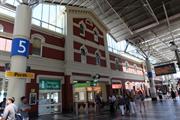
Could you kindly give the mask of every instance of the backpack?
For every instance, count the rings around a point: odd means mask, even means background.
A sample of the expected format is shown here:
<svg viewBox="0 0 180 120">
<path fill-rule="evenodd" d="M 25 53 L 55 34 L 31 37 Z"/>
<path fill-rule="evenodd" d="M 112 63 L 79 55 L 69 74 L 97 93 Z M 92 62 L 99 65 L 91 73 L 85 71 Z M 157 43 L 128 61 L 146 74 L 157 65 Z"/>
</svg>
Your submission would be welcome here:
<svg viewBox="0 0 180 120">
<path fill-rule="evenodd" d="M 15 116 L 15 120 L 23 120 L 23 118 L 20 113 L 16 113 Z"/>
</svg>

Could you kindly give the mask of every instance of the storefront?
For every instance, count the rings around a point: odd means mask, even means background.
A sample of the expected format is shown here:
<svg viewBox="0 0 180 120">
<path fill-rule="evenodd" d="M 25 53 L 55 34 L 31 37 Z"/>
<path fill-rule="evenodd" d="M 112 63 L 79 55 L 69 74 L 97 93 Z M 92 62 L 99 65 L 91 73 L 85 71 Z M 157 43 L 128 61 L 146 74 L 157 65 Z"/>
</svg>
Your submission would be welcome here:
<svg viewBox="0 0 180 120">
<path fill-rule="evenodd" d="M 2 101 L 4 97 L 5 99 L 7 95 L 8 79 L 6 78 L 5 77 L 4 72 L 0 72 L 0 101 Z"/>
<path fill-rule="evenodd" d="M 39 108 L 38 106 L 39 110 L 38 111 L 39 115 L 55 113 L 57 113 L 61 112 L 62 106 L 61 88 L 61 85 L 62 83 L 60 79 L 48 78 L 39 78 Z"/>
<path fill-rule="evenodd" d="M 125 89 L 130 90 L 136 90 L 134 91 L 140 90 L 144 91 L 145 89 L 145 82 L 134 82 L 128 81 L 126 82 L 125 83 Z"/>
<path fill-rule="evenodd" d="M 122 95 L 123 94 L 123 90 L 122 85 L 121 83 L 112 83 L 112 89 L 114 94 L 117 95 Z"/>
</svg>

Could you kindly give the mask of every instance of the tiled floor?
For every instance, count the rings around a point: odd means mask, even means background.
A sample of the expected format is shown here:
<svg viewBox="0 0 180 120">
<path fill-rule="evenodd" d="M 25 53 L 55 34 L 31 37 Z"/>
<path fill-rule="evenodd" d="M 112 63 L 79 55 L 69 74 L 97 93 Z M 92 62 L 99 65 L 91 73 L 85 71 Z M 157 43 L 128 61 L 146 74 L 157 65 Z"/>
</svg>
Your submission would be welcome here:
<svg viewBox="0 0 180 120">
<path fill-rule="evenodd" d="M 79 117 L 72 114 L 63 114 L 49 115 L 41 116 L 36 120 L 180 120 L 180 100 L 174 101 L 170 99 L 169 100 L 165 100 L 162 102 L 155 102 L 147 101 L 146 104 L 146 109 L 141 114 L 138 109 L 138 111 L 136 115 L 130 115 L 122 116 L 121 117 L 120 112 L 117 112 L 113 115 L 112 115 L 107 111 L 97 115 L 93 114 L 86 116 L 88 115 L 79 116 Z"/>
</svg>

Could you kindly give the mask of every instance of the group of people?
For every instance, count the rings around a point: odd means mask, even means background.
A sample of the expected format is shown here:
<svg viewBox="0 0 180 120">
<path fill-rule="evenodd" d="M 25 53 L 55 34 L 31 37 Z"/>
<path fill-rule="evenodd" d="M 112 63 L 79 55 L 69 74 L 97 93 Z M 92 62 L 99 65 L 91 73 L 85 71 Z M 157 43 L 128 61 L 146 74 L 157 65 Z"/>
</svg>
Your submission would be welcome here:
<svg viewBox="0 0 180 120">
<path fill-rule="evenodd" d="M 145 111 L 145 106 L 144 102 L 145 96 L 143 92 L 141 90 L 135 91 L 134 90 L 130 91 L 126 90 L 124 95 L 121 95 L 117 96 L 113 95 L 109 96 L 110 111 L 111 113 L 115 113 L 115 111 L 119 108 L 121 112 L 121 115 L 125 115 L 126 113 L 129 114 L 136 114 L 137 112 L 137 105 L 139 105 L 139 109 L 141 113 L 144 108 Z"/>
<path fill-rule="evenodd" d="M 22 120 L 29 120 L 29 117 L 28 112 L 29 112 L 31 108 L 29 104 L 28 103 L 28 99 L 24 96 L 22 97 L 21 98 L 21 103 L 19 105 L 15 105 L 14 102 L 15 102 L 15 98 L 14 97 L 4 98 L 2 102 L 0 104 L 1 109 L 3 109 L 3 112 L 0 118 L 0 120 L 16 120 L 16 117 L 17 113 L 21 115 Z"/>
</svg>

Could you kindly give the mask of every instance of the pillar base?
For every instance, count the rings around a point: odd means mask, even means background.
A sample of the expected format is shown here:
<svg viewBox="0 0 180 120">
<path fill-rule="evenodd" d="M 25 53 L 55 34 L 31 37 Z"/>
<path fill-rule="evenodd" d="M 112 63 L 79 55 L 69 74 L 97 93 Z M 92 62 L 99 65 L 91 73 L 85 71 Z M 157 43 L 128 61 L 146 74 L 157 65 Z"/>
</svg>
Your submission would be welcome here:
<svg viewBox="0 0 180 120">
<path fill-rule="evenodd" d="M 152 97 L 152 101 L 157 101 L 157 97 Z"/>
</svg>

